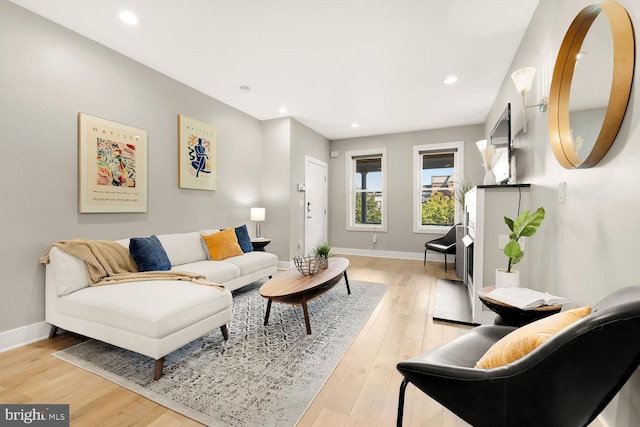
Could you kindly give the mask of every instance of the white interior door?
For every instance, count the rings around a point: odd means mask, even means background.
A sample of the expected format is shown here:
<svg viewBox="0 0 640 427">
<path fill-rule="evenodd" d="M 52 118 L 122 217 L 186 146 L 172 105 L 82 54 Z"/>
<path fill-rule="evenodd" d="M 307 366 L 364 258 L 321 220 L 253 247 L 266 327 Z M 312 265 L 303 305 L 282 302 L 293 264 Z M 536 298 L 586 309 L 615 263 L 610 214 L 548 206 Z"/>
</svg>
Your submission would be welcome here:
<svg viewBox="0 0 640 427">
<path fill-rule="evenodd" d="M 321 161 L 305 155 L 305 183 L 306 187 L 305 198 L 305 246 L 304 250 L 305 254 L 310 253 L 316 246 L 327 243 L 327 211 L 328 199 L 327 195 L 328 191 L 327 178 L 327 164 Z"/>
</svg>

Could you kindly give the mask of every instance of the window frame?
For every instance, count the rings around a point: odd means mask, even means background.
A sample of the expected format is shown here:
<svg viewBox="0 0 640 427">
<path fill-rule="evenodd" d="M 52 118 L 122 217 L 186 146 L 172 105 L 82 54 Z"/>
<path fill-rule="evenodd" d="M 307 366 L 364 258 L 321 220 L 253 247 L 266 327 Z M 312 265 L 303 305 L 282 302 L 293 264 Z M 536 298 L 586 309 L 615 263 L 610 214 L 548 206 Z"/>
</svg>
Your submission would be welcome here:
<svg viewBox="0 0 640 427">
<path fill-rule="evenodd" d="M 353 150 L 345 152 L 346 164 L 346 231 L 364 231 L 387 232 L 387 226 L 387 152 L 387 148 L 374 148 L 372 149 Z M 381 181 L 382 189 L 382 214 L 381 224 L 355 224 L 355 187 L 356 159 L 353 157 L 362 158 L 367 156 L 376 157 L 380 156 L 381 160 L 381 169 L 382 177 Z"/>
<path fill-rule="evenodd" d="M 454 152 L 454 174 L 453 172 L 454 183 L 461 177 L 465 177 L 464 170 L 464 141 L 454 141 L 450 142 L 415 145 L 413 147 L 413 206 L 412 210 L 413 214 L 413 233 L 441 233 L 449 229 L 451 226 L 422 225 L 422 203 L 421 199 L 422 191 L 422 156 L 431 151 L 435 153 L 450 150 Z M 454 224 L 461 222 L 464 210 L 464 206 L 460 206 L 456 197 L 455 199 L 455 209 Z"/>
</svg>

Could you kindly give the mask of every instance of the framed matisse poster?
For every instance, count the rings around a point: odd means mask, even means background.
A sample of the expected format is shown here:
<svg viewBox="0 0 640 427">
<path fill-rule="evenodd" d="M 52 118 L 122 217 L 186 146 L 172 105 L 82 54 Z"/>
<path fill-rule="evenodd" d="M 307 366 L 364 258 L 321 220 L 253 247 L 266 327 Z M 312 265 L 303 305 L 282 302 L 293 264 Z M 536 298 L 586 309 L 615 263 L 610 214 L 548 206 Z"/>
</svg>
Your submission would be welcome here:
<svg viewBox="0 0 640 427">
<path fill-rule="evenodd" d="M 78 113 L 78 184 L 79 190 L 78 201 L 80 213 L 147 212 L 148 138 L 146 130 L 82 113 Z"/>
<path fill-rule="evenodd" d="M 216 128 L 212 126 L 182 115 L 178 115 L 179 141 L 179 188 L 207 190 L 213 191 L 217 189 L 217 143 Z"/>
</svg>

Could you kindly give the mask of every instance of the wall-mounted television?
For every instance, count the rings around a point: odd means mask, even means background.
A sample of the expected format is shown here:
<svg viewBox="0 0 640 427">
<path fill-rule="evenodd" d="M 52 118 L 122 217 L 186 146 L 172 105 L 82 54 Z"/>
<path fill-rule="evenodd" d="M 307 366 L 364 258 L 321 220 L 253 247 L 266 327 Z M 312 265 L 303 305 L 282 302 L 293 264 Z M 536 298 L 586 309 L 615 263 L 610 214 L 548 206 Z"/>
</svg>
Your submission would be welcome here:
<svg viewBox="0 0 640 427">
<path fill-rule="evenodd" d="M 512 176 L 512 170 L 515 159 L 512 145 L 511 130 L 511 106 L 509 102 L 493 129 L 490 135 L 490 142 L 494 147 L 495 152 L 494 161 L 494 165 L 492 169 L 496 178 L 496 182 L 500 184 L 506 184 L 515 180 L 515 176 Z"/>
</svg>

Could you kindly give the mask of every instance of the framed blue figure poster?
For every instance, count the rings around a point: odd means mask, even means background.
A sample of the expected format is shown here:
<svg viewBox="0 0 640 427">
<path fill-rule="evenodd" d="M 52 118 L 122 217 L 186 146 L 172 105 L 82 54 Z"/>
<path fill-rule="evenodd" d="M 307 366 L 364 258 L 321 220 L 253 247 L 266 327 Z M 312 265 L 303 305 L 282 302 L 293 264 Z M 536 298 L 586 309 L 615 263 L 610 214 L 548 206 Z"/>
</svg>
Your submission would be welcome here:
<svg viewBox="0 0 640 427">
<path fill-rule="evenodd" d="M 213 191 L 217 189 L 217 140 L 215 127 L 182 115 L 178 115 L 179 141 L 179 188 L 206 190 Z"/>
</svg>

